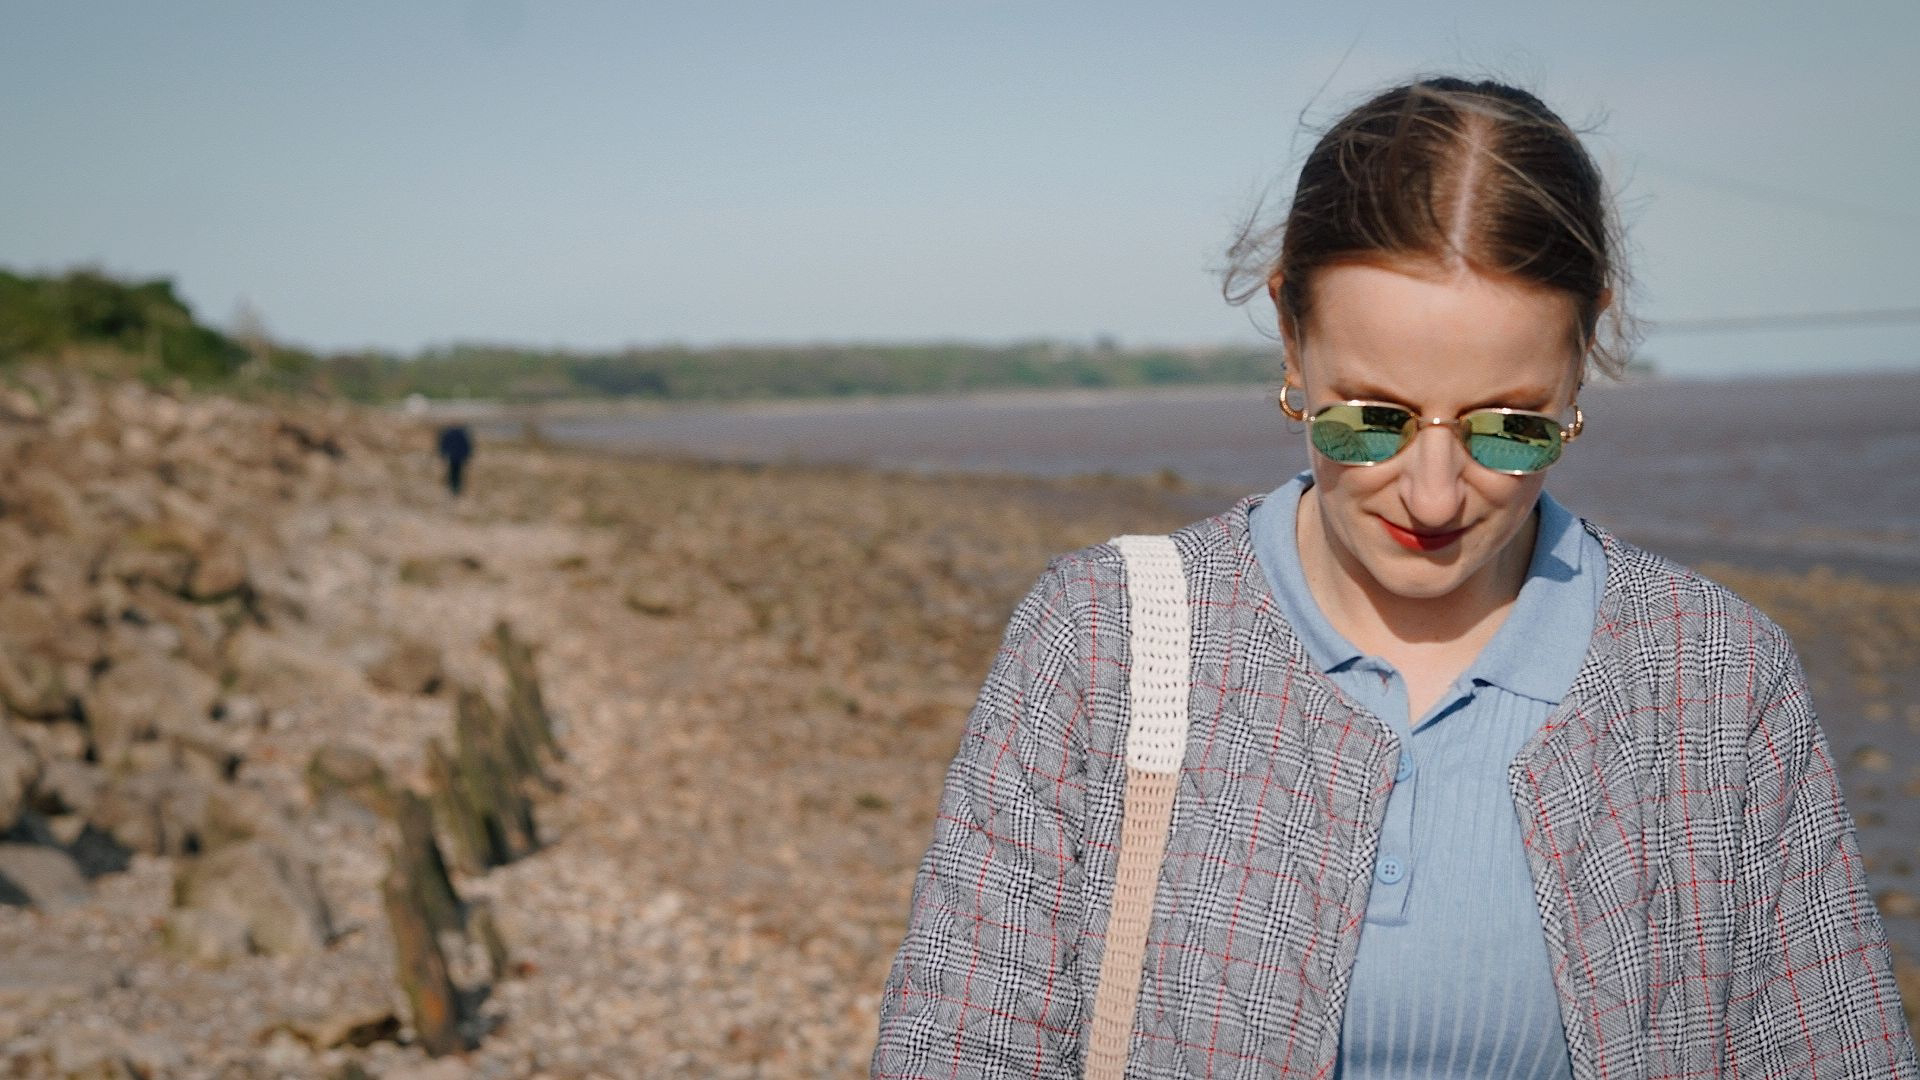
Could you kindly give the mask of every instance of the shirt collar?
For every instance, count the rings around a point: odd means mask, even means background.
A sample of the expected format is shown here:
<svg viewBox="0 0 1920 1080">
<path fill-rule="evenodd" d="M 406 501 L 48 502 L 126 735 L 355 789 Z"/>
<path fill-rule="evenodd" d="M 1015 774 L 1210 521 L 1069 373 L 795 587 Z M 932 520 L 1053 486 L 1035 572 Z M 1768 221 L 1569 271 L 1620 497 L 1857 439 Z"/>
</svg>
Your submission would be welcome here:
<svg viewBox="0 0 1920 1080">
<path fill-rule="evenodd" d="M 1575 516 L 1544 491 L 1538 499 L 1538 531 L 1526 577 L 1518 597 L 1498 631 L 1464 673 L 1460 683 L 1481 682 L 1548 703 L 1559 701 L 1579 668 L 1585 649 L 1539 651 L 1532 642 L 1589 640 L 1596 607 L 1589 580 L 1599 568 L 1583 566 L 1584 532 Z M 1329 624 L 1306 582 L 1295 537 L 1299 499 L 1313 482 L 1311 472 L 1302 472 L 1265 497 L 1249 514 L 1249 531 L 1254 551 L 1281 609 L 1316 666 L 1329 673 L 1364 658 L 1364 654 Z"/>
</svg>

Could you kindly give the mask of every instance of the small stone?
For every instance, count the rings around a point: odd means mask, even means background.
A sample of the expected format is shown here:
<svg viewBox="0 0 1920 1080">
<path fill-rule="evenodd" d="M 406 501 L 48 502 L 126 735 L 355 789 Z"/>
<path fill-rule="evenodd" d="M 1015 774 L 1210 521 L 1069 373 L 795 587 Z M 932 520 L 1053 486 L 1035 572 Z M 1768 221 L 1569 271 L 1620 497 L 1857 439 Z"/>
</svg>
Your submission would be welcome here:
<svg viewBox="0 0 1920 1080">
<path fill-rule="evenodd" d="M 393 1039 L 400 1030 L 401 1022 L 383 989 L 367 987 L 322 1007 L 300 1012 L 275 1026 L 290 1032 L 317 1052 L 347 1046 L 362 1047 Z"/>
<path fill-rule="evenodd" d="M 17 844 L 0 844 L 0 877 L 26 896 L 33 906 L 46 912 L 59 912 L 85 902 L 89 897 L 86 881 L 75 861 L 59 849 L 37 845 Z"/>
<path fill-rule="evenodd" d="M 1885 772 L 1891 770 L 1894 764 L 1892 756 L 1886 751 L 1874 746 L 1868 745 L 1856 750 L 1850 760 L 1855 767 L 1871 772 Z"/>
<path fill-rule="evenodd" d="M 424 1064 L 403 1067 L 388 1071 L 382 1075 L 382 1080 L 466 1080 L 471 1074 L 471 1069 L 464 1062 L 451 1058 L 442 1058 Z"/>
<path fill-rule="evenodd" d="M 215 965 L 247 955 L 250 951 L 246 921 L 231 912 L 179 908 L 168 913 L 161 936 L 167 948 L 184 959 L 205 965 Z"/>
<path fill-rule="evenodd" d="M 1876 899 L 1880 910 L 1883 915 L 1899 918 L 1911 918 L 1920 915 L 1920 899 L 1905 891 L 1897 889 L 1889 889 L 1880 893 Z"/>
<path fill-rule="evenodd" d="M 191 572 L 186 581 L 185 593 L 193 599 L 205 601 L 240 592 L 247 585 L 247 566 L 243 549 L 225 534 L 216 534 L 195 552 Z"/>
<path fill-rule="evenodd" d="M 367 671 L 369 681 L 378 688 L 392 692 L 408 694 L 434 694 L 446 679 L 440 652 L 435 646 L 409 638 L 395 644 Z"/>
</svg>

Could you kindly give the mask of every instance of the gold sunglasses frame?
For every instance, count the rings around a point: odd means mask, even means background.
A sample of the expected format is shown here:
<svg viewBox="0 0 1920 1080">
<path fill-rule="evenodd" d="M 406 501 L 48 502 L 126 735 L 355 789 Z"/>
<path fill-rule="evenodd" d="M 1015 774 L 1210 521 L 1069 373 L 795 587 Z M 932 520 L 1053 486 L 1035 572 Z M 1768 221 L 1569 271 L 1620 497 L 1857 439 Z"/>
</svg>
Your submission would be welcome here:
<svg viewBox="0 0 1920 1080">
<path fill-rule="evenodd" d="M 1288 418 L 1312 426 L 1326 410 L 1338 406 L 1369 406 L 1391 408 L 1407 413 L 1413 423 L 1402 432 L 1401 442 L 1392 455 L 1379 461 L 1335 462 L 1346 467 L 1372 467 L 1392 460 L 1405 450 L 1419 433 L 1430 427 L 1452 428 L 1464 448 L 1469 434 L 1462 422 L 1469 416 L 1488 413 L 1540 417 L 1559 428 L 1561 440 L 1561 450 L 1575 442 L 1584 428 L 1584 415 L 1577 402 L 1572 405 L 1574 416 L 1571 424 L 1562 424 L 1557 416 L 1536 411 L 1503 407 L 1474 409 L 1451 419 L 1424 415 L 1403 404 L 1376 400 L 1353 399 L 1330 403 L 1309 415 L 1304 407 L 1293 406 L 1284 388 L 1278 399 L 1279 410 Z M 1503 475 L 1524 476 L 1544 471 L 1560 461 L 1558 456 L 1544 468 L 1533 470 L 1495 469 L 1480 462 L 1469 451 L 1467 456 L 1475 465 Z"/>
</svg>

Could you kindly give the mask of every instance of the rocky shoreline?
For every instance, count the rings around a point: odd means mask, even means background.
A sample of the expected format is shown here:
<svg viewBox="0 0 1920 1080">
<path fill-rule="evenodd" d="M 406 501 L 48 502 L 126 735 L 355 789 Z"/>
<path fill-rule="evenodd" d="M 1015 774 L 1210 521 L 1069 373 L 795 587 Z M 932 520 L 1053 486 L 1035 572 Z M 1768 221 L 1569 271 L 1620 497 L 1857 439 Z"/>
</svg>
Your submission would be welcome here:
<svg viewBox="0 0 1920 1080">
<path fill-rule="evenodd" d="M 457 502 L 437 482 L 428 427 L 334 404 L 260 404 L 26 371 L 0 385 L 0 1010 L 0 1073 L 25 1077 L 725 1077 L 865 1075 L 880 985 L 903 924 L 911 875 L 928 835 L 941 774 L 1011 606 L 1054 554 L 1122 532 L 1164 530 L 1192 517 L 1185 499 L 1149 483 L 891 475 L 853 469 L 701 465 L 485 444 Z M 1920 590 L 1750 573 L 1733 583 L 1786 621 L 1806 653 L 1864 833 L 1894 838 L 1869 854 L 1891 928 L 1920 914 L 1905 892 L 1920 741 Z M 354 796 L 354 770 L 377 768 L 386 785 L 431 803 L 460 903 L 485 914 L 490 932 L 439 934 L 465 1044 L 440 1057 L 399 981 L 387 898 L 399 830 L 388 803 Z M 477 859 L 443 804 L 464 701 L 506 716 L 513 711 L 516 641 L 558 747 L 508 786 L 529 794 L 537 834 L 496 859 Z"/>
</svg>

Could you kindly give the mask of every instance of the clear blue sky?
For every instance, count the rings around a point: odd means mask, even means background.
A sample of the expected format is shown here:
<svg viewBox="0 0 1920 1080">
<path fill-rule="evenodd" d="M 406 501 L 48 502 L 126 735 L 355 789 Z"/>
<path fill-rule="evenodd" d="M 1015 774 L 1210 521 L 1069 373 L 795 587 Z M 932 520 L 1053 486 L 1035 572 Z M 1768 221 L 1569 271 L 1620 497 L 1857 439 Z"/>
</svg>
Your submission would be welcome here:
<svg viewBox="0 0 1920 1080">
<path fill-rule="evenodd" d="M 1419 70 L 1491 71 L 1535 88 L 1575 123 L 1598 122 L 1591 145 L 1624 193 L 1644 314 L 1652 320 L 1920 307 L 1920 2 L 1768 2 L 1340 4 L 780 3 L 257 2 L 0 0 L 0 265 L 34 271 L 90 262 L 122 274 L 171 276 L 205 317 L 226 323 L 245 298 L 277 336 L 325 349 L 370 345 L 401 350 L 464 339 L 596 347 L 628 343 L 1118 337 L 1124 344 L 1252 341 L 1249 313 L 1223 305 L 1211 271 L 1239 216 L 1268 184 L 1289 179 L 1311 135 L 1295 136 L 1299 115 L 1320 124 L 1383 83 Z M 1653 336 L 1645 351 L 1672 373 L 1920 366 L 1920 324 L 1886 327 Z"/>
</svg>

